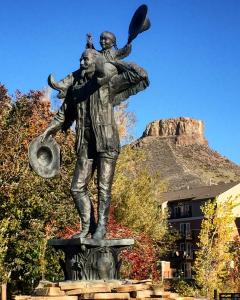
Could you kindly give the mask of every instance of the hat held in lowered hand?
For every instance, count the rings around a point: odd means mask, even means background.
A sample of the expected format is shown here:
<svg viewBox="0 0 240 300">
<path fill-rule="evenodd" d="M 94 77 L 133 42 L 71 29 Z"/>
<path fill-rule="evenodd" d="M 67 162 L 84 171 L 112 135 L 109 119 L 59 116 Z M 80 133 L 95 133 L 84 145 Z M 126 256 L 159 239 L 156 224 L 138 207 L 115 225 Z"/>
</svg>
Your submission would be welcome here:
<svg viewBox="0 0 240 300">
<path fill-rule="evenodd" d="M 60 148 L 55 139 L 50 136 L 45 140 L 43 142 L 41 141 L 42 137 L 43 136 L 39 136 L 33 140 L 32 141 L 29 146 L 28 155 L 30 164 L 34 171 L 40 176 L 44 178 L 49 178 L 53 177 L 59 173 L 60 169 Z"/>
</svg>

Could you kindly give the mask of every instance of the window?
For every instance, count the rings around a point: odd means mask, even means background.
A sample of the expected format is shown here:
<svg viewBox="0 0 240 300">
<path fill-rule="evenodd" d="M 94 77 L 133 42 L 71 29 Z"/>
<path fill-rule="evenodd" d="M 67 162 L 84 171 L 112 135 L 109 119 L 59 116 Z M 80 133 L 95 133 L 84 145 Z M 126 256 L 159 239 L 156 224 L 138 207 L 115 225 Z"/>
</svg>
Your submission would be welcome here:
<svg viewBox="0 0 240 300">
<path fill-rule="evenodd" d="M 192 243 L 186 242 L 186 255 L 188 258 L 192 258 Z"/>
<path fill-rule="evenodd" d="M 192 216 L 192 206 L 188 204 L 184 203 L 180 202 L 182 203 L 178 203 L 177 205 L 173 206 L 172 211 L 172 216 L 173 218 L 190 217 Z"/>
<path fill-rule="evenodd" d="M 178 206 L 174 206 L 173 209 L 173 217 L 176 218 L 180 217 L 180 207 Z"/>
<path fill-rule="evenodd" d="M 192 206 L 188 204 L 187 203 L 184 207 L 184 215 L 187 217 L 191 217 L 192 215 Z"/>
<path fill-rule="evenodd" d="M 190 234 L 190 223 L 180 223 L 180 234 L 181 234 L 186 237 L 187 236 L 191 235 Z"/>
</svg>

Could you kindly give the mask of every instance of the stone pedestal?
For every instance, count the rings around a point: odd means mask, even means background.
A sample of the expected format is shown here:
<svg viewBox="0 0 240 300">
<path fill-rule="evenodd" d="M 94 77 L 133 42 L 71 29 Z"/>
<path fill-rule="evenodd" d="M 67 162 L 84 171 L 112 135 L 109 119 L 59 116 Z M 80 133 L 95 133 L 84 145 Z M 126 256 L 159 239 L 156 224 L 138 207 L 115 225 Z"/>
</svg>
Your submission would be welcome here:
<svg viewBox="0 0 240 300">
<path fill-rule="evenodd" d="M 119 279 L 119 271 L 121 263 L 119 257 L 120 251 L 134 245 L 134 240 L 132 239 L 99 240 L 82 238 L 75 238 L 73 239 L 53 239 L 48 241 L 48 244 L 52 246 L 57 250 L 62 250 L 65 254 L 65 261 L 60 263 L 65 276 L 65 280 L 94 280 L 105 279 L 103 280 Z"/>
</svg>

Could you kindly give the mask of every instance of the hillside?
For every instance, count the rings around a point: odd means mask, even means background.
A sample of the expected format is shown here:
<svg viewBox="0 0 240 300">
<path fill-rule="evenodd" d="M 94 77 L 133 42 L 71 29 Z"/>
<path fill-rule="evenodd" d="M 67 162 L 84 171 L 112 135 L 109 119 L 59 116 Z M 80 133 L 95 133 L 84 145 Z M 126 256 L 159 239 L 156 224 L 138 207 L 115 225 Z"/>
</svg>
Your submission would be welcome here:
<svg viewBox="0 0 240 300">
<path fill-rule="evenodd" d="M 152 173 L 159 172 L 162 178 L 167 182 L 168 190 L 176 190 L 204 185 L 216 184 L 222 182 L 240 181 L 240 167 L 210 148 L 207 141 L 204 136 L 204 125 L 202 121 L 184 117 L 154 121 L 148 125 L 141 138 L 132 143 L 133 148 L 138 147 L 146 151 L 147 158 L 142 167 L 147 169 Z"/>
</svg>

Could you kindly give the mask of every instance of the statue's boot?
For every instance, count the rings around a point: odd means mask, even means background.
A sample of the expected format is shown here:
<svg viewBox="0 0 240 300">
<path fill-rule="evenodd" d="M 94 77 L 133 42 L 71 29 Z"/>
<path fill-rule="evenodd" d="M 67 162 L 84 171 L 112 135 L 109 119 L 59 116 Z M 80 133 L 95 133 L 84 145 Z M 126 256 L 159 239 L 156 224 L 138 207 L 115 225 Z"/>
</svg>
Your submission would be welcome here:
<svg viewBox="0 0 240 300">
<path fill-rule="evenodd" d="M 51 73 L 48 77 L 48 83 L 50 87 L 56 90 L 64 90 L 69 86 L 66 86 L 67 80 L 66 81 L 67 77 L 63 82 L 63 80 L 58 82 L 56 81 L 55 80 L 52 74 Z"/>
<path fill-rule="evenodd" d="M 59 91 L 57 97 L 61 99 L 65 98 L 67 93 L 68 87 L 72 85 L 72 81 L 73 79 L 72 75 L 69 75 L 62 80 L 56 82 L 52 74 L 51 73 L 48 77 L 48 85 L 52 88 L 58 91 Z"/>
<path fill-rule="evenodd" d="M 85 238 L 88 234 L 90 230 L 91 208 L 91 204 L 90 200 L 88 196 L 80 197 L 82 196 L 77 193 L 72 193 L 72 195 L 74 199 L 75 205 L 76 207 L 81 220 L 81 229 L 82 229 L 80 233 L 76 234 L 73 235 L 72 238 Z"/>
<path fill-rule="evenodd" d="M 107 201 L 100 201 L 98 211 L 98 219 L 97 228 L 94 234 L 93 235 L 93 239 L 99 239 L 97 240 L 104 239 L 106 235 L 106 228 L 108 220 L 110 203 L 110 199 L 105 200 Z"/>
</svg>

